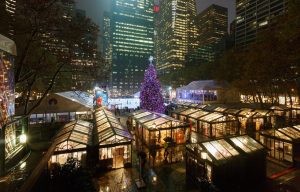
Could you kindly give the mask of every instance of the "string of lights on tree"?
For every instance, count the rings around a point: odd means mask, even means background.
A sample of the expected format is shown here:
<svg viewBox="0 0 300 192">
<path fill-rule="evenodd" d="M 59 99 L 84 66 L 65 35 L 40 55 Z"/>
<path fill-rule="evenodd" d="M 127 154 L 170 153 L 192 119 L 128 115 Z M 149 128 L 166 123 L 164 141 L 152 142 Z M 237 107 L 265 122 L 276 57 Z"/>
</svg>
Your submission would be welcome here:
<svg viewBox="0 0 300 192">
<path fill-rule="evenodd" d="M 150 63 L 148 69 L 145 71 L 143 84 L 142 84 L 140 93 L 141 107 L 143 109 L 151 111 L 160 113 L 164 113 L 165 109 L 165 107 L 163 101 L 163 97 L 161 93 L 161 88 L 159 80 L 157 78 L 157 73 L 155 68 L 153 64 L 152 65 L 153 57 L 149 58 Z"/>
</svg>

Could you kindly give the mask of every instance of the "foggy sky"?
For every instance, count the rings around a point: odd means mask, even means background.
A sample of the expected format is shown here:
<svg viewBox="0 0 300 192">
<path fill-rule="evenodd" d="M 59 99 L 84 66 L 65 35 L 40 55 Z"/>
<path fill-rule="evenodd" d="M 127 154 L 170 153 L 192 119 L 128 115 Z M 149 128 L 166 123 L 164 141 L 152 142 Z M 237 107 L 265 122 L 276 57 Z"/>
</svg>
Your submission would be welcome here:
<svg viewBox="0 0 300 192">
<path fill-rule="evenodd" d="M 86 15 L 91 18 L 94 22 L 100 26 L 100 31 L 102 27 L 103 12 L 106 11 L 110 11 L 110 6 L 111 0 L 76 0 L 77 4 L 77 7 L 86 11 Z M 198 14 L 200 12 L 212 4 L 217 4 L 228 8 L 229 16 L 229 24 L 234 20 L 235 14 L 235 0 L 196 0 L 197 2 L 197 10 Z"/>
</svg>

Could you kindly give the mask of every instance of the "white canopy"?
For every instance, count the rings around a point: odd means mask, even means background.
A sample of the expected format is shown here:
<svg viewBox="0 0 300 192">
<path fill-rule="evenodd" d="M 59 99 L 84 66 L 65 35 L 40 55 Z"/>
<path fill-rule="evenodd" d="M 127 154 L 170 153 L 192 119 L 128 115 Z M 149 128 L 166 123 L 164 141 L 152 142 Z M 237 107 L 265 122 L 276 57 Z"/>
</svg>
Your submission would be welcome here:
<svg viewBox="0 0 300 192">
<path fill-rule="evenodd" d="M 16 46 L 14 41 L 0 34 L 0 50 L 2 50 L 10 54 L 15 56 L 17 55 Z"/>
<path fill-rule="evenodd" d="M 212 90 L 221 89 L 227 86 L 227 83 L 223 82 L 219 82 L 214 80 L 201 80 L 199 81 L 193 81 L 187 85 L 176 89 L 179 90 Z"/>
</svg>

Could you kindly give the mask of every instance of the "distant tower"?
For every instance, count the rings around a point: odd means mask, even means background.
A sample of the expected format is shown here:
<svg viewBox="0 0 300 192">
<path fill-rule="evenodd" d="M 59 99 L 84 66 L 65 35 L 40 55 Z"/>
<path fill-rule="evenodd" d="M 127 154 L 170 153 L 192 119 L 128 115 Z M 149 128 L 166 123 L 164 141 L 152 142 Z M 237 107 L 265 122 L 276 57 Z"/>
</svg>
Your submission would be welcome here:
<svg viewBox="0 0 300 192">
<path fill-rule="evenodd" d="M 247 46 L 251 42 L 255 41 L 257 33 L 274 22 L 277 16 L 282 15 L 286 13 L 288 8 L 288 0 L 275 0 L 277 1 L 272 0 L 268 1 L 256 0 L 247 1 L 249 0 L 236 0 L 236 23 L 235 46 L 238 47 L 243 47 Z"/>
<path fill-rule="evenodd" d="M 196 23 L 199 31 L 199 36 L 198 36 L 200 50 L 199 48 L 198 56 L 204 55 L 202 50 L 204 50 L 208 53 L 207 58 L 207 62 L 214 62 L 216 58 L 220 56 L 225 50 L 226 35 L 228 34 L 228 9 L 224 7 L 217 5 L 213 4 L 207 8 L 203 11 L 197 15 Z"/>
<path fill-rule="evenodd" d="M 154 45 L 153 40 L 153 0 L 111 0 L 112 2 L 111 28 L 112 64 L 112 76 L 111 80 L 112 92 L 111 92 L 113 96 L 126 95 L 131 95 L 138 91 L 142 82 L 144 72 L 147 67 L 147 60 L 149 55 L 153 55 L 153 49 Z"/>
<path fill-rule="evenodd" d="M 155 17 L 156 47 L 156 63 L 157 69 L 159 74 L 169 73 L 183 68 L 186 63 L 186 55 L 191 51 L 197 46 L 196 37 L 197 39 L 197 29 L 195 24 L 196 10 L 196 4 L 195 0 L 162 0 L 159 4 L 159 11 Z"/>
<path fill-rule="evenodd" d="M 15 24 L 16 5 L 16 1 L 18 0 L 0 0 L 0 14 L 1 20 L 0 25 L 0 34 L 2 34 L 8 37 L 13 38 L 14 38 L 15 30 L 14 26 Z"/>
</svg>

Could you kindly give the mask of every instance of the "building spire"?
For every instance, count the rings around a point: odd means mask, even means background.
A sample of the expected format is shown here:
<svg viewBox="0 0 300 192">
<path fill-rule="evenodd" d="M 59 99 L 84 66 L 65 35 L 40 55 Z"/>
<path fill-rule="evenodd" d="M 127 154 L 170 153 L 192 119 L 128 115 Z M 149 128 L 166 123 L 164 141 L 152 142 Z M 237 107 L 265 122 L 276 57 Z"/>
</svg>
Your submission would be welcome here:
<svg viewBox="0 0 300 192">
<path fill-rule="evenodd" d="M 153 63 L 154 57 L 152 56 L 149 57 L 149 63 L 150 61 L 149 65 L 152 65 Z"/>
</svg>

